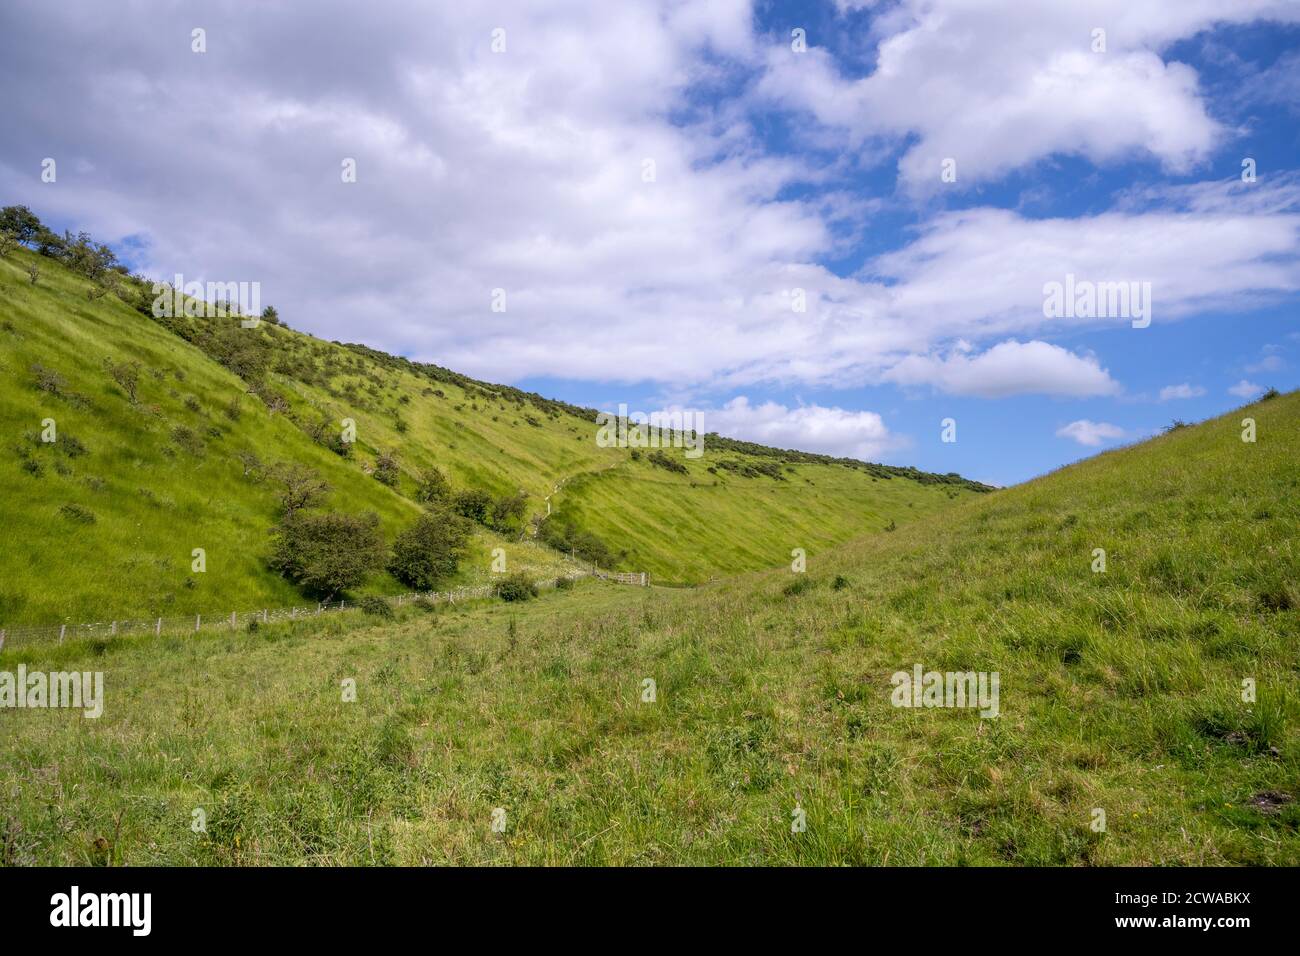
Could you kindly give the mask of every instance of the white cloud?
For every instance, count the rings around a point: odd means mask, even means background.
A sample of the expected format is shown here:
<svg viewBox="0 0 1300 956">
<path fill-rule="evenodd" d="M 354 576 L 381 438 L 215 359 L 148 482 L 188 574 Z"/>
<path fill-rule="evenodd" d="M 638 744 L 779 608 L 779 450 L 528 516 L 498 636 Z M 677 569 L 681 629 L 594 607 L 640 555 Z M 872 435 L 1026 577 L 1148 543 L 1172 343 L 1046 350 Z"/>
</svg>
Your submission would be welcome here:
<svg viewBox="0 0 1300 956">
<path fill-rule="evenodd" d="M 1060 347 L 1039 341 L 1021 342 L 1010 340 L 998 344 L 983 353 L 972 356 L 959 350 L 943 357 L 931 355 L 906 357 L 884 373 L 884 380 L 906 386 L 929 385 L 951 394 L 998 398 L 1019 394 L 1041 394 L 1080 397 L 1117 394 L 1121 388 L 1091 355 L 1078 356 Z"/>
<path fill-rule="evenodd" d="M 957 160 L 958 186 L 989 180 L 1054 154 L 1074 155 L 1099 164 L 1143 154 L 1157 158 L 1169 171 L 1186 172 L 1230 133 L 1206 112 L 1195 71 L 1183 63 L 1163 60 L 1160 51 L 1217 23 L 1300 20 L 1300 8 L 1283 0 L 1189 0 L 1167 4 L 1106 0 L 1030 3 L 1019 0 L 904 0 L 873 22 L 878 47 L 874 70 L 860 77 L 847 76 L 822 45 L 799 55 L 783 48 L 770 53 L 768 72 L 758 87 L 759 95 L 811 113 L 822 125 L 843 131 L 854 144 L 872 138 L 907 144 L 898 168 L 905 183 L 916 192 L 941 189 L 940 168 L 945 157 Z M 1105 52 L 1093 52 L 1093 30 L 1105 29 Z"/>
<path fill-rule="evenodd" d="M 190 15 L 180 6 L 114 8 L 70 1 L 12 8 L 0 37 L 0 88 L 24 89 L 39 71 L 42 95 L 14 97 L 0 144 L 0 193 L 102 238 L 147 235 L 146 272 L 200 279 L 256 280 L 289 324 L 499 381 L 538 376 L 740 390 L 765 382 L 853 386 L 895 379 L 966 394 L 1113 394 L 1119 389 L 1096 360 L 1042 341 L 1087 321 L 1043 318 L 1042 285 L 1071 273 L 1090 280 L 1151 280 L 1156 323 L 1212 306 L 1234 310 L 1300 289 L 1300 191 L 1269 180 L 1239 190 L 1218 184 L 1194 204 L 1185 194 L 1136 198 L 1130 209 L 1073 219 L 1031 219 L 1009 211 L 979 208 L 925 217 L 912 241 L 844 277 L 818 264 L 841 252 L 842 228 L 872 215 L 877 198 L 822 192 L 829 172 L 808 160 L 769 155 L 735 102 L 712 107 L 698 89 L 761 57 L 746 2 L 504 3 L 487 9 L 393 2 L 368 5 L 364 32 L 346 0 L 210 10 L 207 55 L 189 54 Z M 971 54 L 947 56 L 926 95 L 943 96 L 956 123 L 981 83 L 1024 84 L 1010 4 L 990 6 L 990 21 L 1014 47 L 995 57 L 977 17 L 936 7 L 948 25 L 909 20 L 910 4 L 881 7 L 880 32 L 891 38 L 880 81 L 896 88 L 891 63 L 910 77 L 947 42 Z M 1179 33 L 1220 9 L 1206 0 L 1187 0 L 1147 15 L 1114 5 L 1101 8 L 1117 48 Z M 1168 118 L 1136 99 L 1137 119 L 1071 120 L 1085 139 L 1132 121 L 1144 137 Z M 60 156 L 58 189 L 39 186 L 30 157 Z M 1142 331 L 1113 321 L 1118 347 L 1143 349 Z M 1031 34 L 1059 38 L 1038 5 L 1029 5 Z M 358 159 L 358 183 L 339 182 L 342 157 Z M 1150 140 L 1174 158 L 1196 139 Z M 979 118 L 1011 138 L 1006 118 L 994 108 Z M 166 150 L 141 133 L 142 118 L 167 134 Z M 491 30 L 505 25 L 507 53 L 491 53 Z M 507 290 L 505 314 L 488 310 L 496 287 Z M 172 35 L 184 41 L 177 56 L 159 54 Z M 938 101 L 916 113 L 941 126 Z M 641 182 L 646 158 L 656 161 L 656 182 Z M 792 310 L 795 289 L 806 290 L 807 312 Z M 824 52 L 802 61 L 815 72 Z"/>
<path fill-rule="evenodd" d="M 1252 374 L 1257 374 L 1261 372 L 1275 372 L 1284 368 L 1286 363 L 1281 357 L 1275 354 L 1270 354 L 1262 358 L 1259 362 L 1246 366 L 1245 372 Z"/>
<path fill-rule="evenodd" d="M 1183 400 L 1196 398 L 1206 394 L 1206 390 L 1202 387 L 1183 383 L 1183 384 L 1167 386 L 1161 389 L 1159 395 L 1159 401 L 1164 402 L 1174 400 Z"/>
<path fill-rule="evenodd" d="M 745 396 L 737 396 L 718 409 L 701 411 L 705 431 L 782 448 L 792 448 L 866 460 L 878 460 L 883 453 L 898 448 L 902 440 L 890 432 L 879 414 L 867 411 L 855 411 L 813 404 L 789 407 L 770 400 L 754 406 Z"/>
<path fill-rule="evenodd" d="M 1263 392 L 1263 387 L 1247 380 L 1241 379 L 1236 385 L 1232 386 L 1227 389 L 1228 393 L 1235 396 L 1243 398 L 1251 398 Z"/>
<path fill-rule="evenodd" d="M 1058 429 L 1056 433 L 1057 437 L 1069 438 L 1084 446 L 1096 447 L 1106 442 L 1120 439 L 1126 436 L 1125 430 L 1113 424 L 1082 419 L 1070 423 Z"/>
</svg>

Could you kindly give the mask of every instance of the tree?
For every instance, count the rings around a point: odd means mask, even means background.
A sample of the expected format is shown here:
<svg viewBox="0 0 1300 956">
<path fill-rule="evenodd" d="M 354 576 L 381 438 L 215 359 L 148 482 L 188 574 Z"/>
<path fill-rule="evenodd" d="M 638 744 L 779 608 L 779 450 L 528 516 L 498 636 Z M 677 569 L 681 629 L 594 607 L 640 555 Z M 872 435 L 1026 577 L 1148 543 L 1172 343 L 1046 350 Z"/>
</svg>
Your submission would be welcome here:
<svg viewBox="0 0 1300 956">
<path fill-rule="evenodd" d="M 271 324 L 279 325 L 280 321 L 277 310 L 268 304 L 263 310 L 261 314 L 261 319 Z"/>
<path fill-rule="evenodd" d="M 293 462 L 281 462 L 274 467 L 271 474 L 273 478 L 284 486 L 281 496 L 281 504 L 286 518 L 317 503 L 331 490 L 329 484 L 314 470 L 306 466 Z"/>
<path fill-rule="evenodd" d="M 453 498 L 452 508 L 455 513 L 481 524 L 486 524 L 489 509 L 493 503 L 491 497 L 487 492 L 480 489 L 466 489 L 457 493 Z"/>
<path fill-rule="evenodd" d="M 137 361 L 131 361 L 119 363 L 105 358 L 105 367 L 115 382 L 126 392 L 131 403 L 136 404 L 141 364 Z"/>
<path fill-rule="evenodd" d="M 369 574 L 383 565 L 385 552 L 377 513 L 354 515 L 339 513 L 308 514 L 296 511 L 284 519 L 278 529 L 270 565 L 310 593 L 321 595 L 328 601 L 341 591 L 360 585 Z"/>
<path fill-rule="evenodd" d="M 512 532 L 518 529 L 526 510 L 527 495 L 522 490 L 515 494 L 503 496 L 492 503 L 491 510 L 491 525 L 497 532 Z"/>
<path fill-rule="evenodd" d="M 25 206 L 8 206 L 0 210 L 0 232 L 12 235 L 17 242 L 27 244 L 33 242 L 42 226 L 38 217 Z"/>
<path fill-rule="evenodd" d="M 439 507 L 422 513 L 414 524 L 399 534 L 393 547 L 388 569 L 402 583 L 417 590 L 431 590 L 439 580 L 449 577 L 455 573 L 459 560 L 463 557 L 470 532 L 466 520 L 445 508 Z"/>
<path fill-rule="evenodd" d="M 452 494 L 450 484 L 441 470 L 435 466 L 425 469 L 418 478 L 415 496 L 417 500 L 426 503 L 446 502 Z"/>
</svg>

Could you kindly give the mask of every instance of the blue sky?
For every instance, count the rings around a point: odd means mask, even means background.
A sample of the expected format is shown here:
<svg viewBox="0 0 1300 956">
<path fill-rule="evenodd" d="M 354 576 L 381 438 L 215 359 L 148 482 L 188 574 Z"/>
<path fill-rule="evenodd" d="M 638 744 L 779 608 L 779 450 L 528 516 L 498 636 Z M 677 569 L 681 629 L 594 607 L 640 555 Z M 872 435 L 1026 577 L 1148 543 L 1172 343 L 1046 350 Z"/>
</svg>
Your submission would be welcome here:
<svg viewBox="0 0 1300 956">
<path fill-rule="evenodd" d="M 707 428 L 749 439 L 1015 483 L 1081 457 L 1238 406 L 1264 387 L 1297 388 L 1300 368 L 1300 4 L 1291 0 L 1170 0 L 1153 3 L 901 0 L 778 3 L 725 0 L 474 4 L 472 11 L 385 0 L 361 7 L 332 0 L 304 7 L 162 3 L 109 11 L 90 1 L 53 5 L 21 0 L 0 11 L 0 84 L 18 93 L 0 150 L 0 200 L 29 205 L 48 222 L 111 241 L 146 275 L 261 282 L 262 294 L 294 327 L 407 355 L 590 406 L 700 409 Z M 1044 316 L 1044 286 L 1069 274 L 1089 283 L 1150 283 L 1152 323 L 1136 329 L 1126 315 Z M 57 182 L 40 182 L 42 159 L 58 160 Z M 957 442 L 940 442 L 940 421 L 957 420 Z M 358 182 L 340 182 L 343 159 L 357 160 Z M 1244 158 L 1255 160 L 1256 181 L 1242 182 Z M 499 288 L 509 306 L 497 313 L 487 303 Z"/>
</svg>

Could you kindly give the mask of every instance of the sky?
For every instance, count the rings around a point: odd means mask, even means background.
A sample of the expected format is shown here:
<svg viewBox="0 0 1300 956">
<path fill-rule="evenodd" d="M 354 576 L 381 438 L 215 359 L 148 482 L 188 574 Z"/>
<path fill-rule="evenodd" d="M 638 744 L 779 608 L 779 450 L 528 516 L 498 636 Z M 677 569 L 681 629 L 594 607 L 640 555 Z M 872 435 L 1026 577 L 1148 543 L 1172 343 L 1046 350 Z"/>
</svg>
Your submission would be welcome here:
<svg viewBox="0 0 1300 956">
<path fill-rule="evenodd" d="M 600 409 L 696 410 L 706 430 L 769 444 L 953 472 L 1001 486 L 1241 405 L 1266 389 L 1300 386 L 1300 0 L 826 0 L 809 4 L 740 0 L 551 0 L 545 3 L 60 1 L 8 0 L 0 6 L 0 86 L 7 100 L 0 140 L 0 204 L 28 204 L 46 223 L 106 240 L 134 270 L 155 278 L 255 282 L 289 325 Z"/>
</svg>

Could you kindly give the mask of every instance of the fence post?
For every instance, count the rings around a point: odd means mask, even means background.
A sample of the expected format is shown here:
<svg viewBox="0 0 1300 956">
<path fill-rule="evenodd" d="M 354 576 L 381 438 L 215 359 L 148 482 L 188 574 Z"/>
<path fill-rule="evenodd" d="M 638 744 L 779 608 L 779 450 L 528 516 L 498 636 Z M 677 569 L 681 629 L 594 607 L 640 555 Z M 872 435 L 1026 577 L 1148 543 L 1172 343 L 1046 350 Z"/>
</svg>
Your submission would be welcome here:
<svg viewBox="0 0 1300 956">
<path fill-rule="evenodd" d="M 0 629 L 0 650 L 3 650 L 4 645 L 5 641 L 6 632 L 4 629 Z"/>
<path fill-rule="evenodd" d="M 318 615 L 320 614 L 322 609 L 321 604 L 319 601 L 318 604 L 316 611 L 317 616 Z"/>
<path fill-rule="evenodd" d="M 263 614 L 263 622 L 269 622 L 269 613 L 267 609 L 264 609 Z"/>
<path fill-rule="evenodd" d="M 291 608 L 291 620 L 296 620 L 296 606 Z"/>
<path fill-rule="evenodd" d="M 111 624 L 111 635 L 117 635 L 117 622 L 114 620 Z"/>
<path fill-rule="evenodd" d="M 161 631 L 162 619 L 163 618 L 159 617 L 156 622 L 155 634 L 160 635 Z"/>
<path fill-rule="evenodd" d="M 195 631 L 198 632 L 200 628 L 201 622 L 201 615 L 196 614 Z"/>
<path fill-rule="evenodd" d="M 66 624 L 62 624 L 60 628 L 59 641 L 60 644 L 63 643 L 65 637 L 66 631 Z"/>
<path fill-rule="evenodd" d="M 230 618 L 230 625 L 232 630 L 237 627 L 237 612 L 233 611 L 232 610 Z"/>
</svg>

